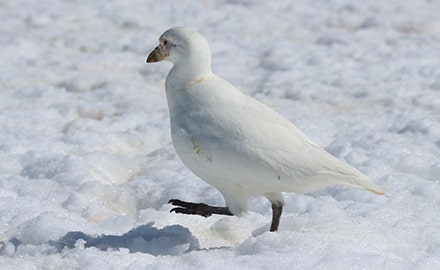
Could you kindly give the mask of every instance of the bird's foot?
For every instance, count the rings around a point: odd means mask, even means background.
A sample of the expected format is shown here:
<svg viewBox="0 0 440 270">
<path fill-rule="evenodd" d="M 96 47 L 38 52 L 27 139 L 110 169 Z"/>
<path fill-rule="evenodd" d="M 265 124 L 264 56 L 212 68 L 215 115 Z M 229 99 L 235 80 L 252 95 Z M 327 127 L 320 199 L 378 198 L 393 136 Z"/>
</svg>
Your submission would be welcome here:
<svg viewBox="0 0 440 270">
<path fill-rule="evenodd" d="M 218 207 L 212 206 L 202 203 L 195 203 L 187 202 L 176 199 L 173 199 L 168 202 L 174 206 L 178 206 L 171 209 L 170 212 L 193 215 L 199 215 L 204 217 L 208 217 L 212 215 L 212 214 L 227 215 L 233 215 L 229 210 L 227 207 Z"/>
</svg>

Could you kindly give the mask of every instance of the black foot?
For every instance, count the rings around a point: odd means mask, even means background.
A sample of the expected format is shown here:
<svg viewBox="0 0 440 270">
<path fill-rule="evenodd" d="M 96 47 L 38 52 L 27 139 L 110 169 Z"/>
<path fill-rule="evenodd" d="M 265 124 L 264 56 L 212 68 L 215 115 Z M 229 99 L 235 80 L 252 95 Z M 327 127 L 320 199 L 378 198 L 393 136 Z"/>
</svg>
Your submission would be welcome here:
<svg viewBox="0 0 440 270">
<path fill-rule="evenodd" d="M 176 199 L 171 199 L 168 203 L 178 207 L 173 208 L 169 211 L 172 212 L 193 215 L 199 215 L 204 217 L 208 217 L 214 214 L 224 215 L 228 215 L 232 216 L 233 214 L 231 213 L 227 207 L 220 207 L 210 206 L 206 204 L 202 203 L 195 203 L 187 202 Z"/>
</svg>

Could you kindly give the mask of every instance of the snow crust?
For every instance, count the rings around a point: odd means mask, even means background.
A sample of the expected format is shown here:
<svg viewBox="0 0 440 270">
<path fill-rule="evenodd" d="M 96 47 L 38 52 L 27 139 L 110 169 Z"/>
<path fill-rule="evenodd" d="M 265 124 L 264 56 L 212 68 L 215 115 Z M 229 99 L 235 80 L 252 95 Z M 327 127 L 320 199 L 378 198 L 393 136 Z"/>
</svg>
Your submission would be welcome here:
<svg viewBox="0 0 440 270">
<path fill-rule="evenodd" d="M 420 0 L 364 1 L 333 0 L 329 1 L 251 1 L 243 0 L 167 1 L 123 0 L 95 1 L 41 1 L 8 0 L 0 2 L 0 182 L 0 264 L 2 269 L 270 269 L 440 269 L 440 36 L 439 1 Z M 317 143 L 365 173 L 389 191 L 383 196 L 338 186 L 307 194 L 286 194 L 286 204 L 278 233 L 267 233 L 271 217 L 270 207 L 264 199 L 252 199 L 250 212 L 244 217 L 197 217 L 171 214 L 167 201 L 173 198 L 223 205 L 222 197 L 217 191 L 193 175 L 178 159 L 170 142 L 168 113 L 163 84 L 170 64 L 145 65 L 145 58 L 163 31 L 177 24 L 199 29 L 211 44 L 214 72 L 234 83 L 243 92 L 255 97 L 285 115 Z"/>
</svg>

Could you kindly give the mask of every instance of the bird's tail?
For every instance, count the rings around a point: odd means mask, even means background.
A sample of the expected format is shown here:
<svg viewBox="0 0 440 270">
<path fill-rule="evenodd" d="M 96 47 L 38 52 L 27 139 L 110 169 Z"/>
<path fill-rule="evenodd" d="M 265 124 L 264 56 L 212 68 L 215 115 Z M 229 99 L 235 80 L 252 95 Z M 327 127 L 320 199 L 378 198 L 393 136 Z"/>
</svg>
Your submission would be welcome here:
<svg viewBox="0 0 440 270">
<path fill-rule="evenodd" d="M 384 195 L 386 191 L 385 190 L 382 186 L 378 185 L 370 180 L 368 184 L 368 185 L 363 184 L 365 185 L 359 187 L 359 188 L 364 189 L 373 193 L 377 195 Z"/>
<path fill-rule="evenodd" d="M 337 173 L 331 172 L 325 172 L 314 176 L 310 176 L 302 179 L 294 179 L 297 181 L 295 185 L 284 186 L 284 189 L 280 191 L 290 191 L 294 192 L 303 193 L 311 192 L 318 189 L 333 185 L 344 185 L 368 191 L 378 195 L 384 195 L 386 191 L 384 188 L 370 180 L 367 175 L 342 175 Z"/>
<path fill-rule="evenodd" d="M 367 176 L 362 174 L 361 176 L 347 175 L 341 175 L 337 174 L 339 175 L 335 175 L 334 179 L 338 179 L 340 184 L 346 185 L 371 192 L 377 195 L 384 195 L 386 191 L 383 187 L 375 183 Z"/>
</svg>

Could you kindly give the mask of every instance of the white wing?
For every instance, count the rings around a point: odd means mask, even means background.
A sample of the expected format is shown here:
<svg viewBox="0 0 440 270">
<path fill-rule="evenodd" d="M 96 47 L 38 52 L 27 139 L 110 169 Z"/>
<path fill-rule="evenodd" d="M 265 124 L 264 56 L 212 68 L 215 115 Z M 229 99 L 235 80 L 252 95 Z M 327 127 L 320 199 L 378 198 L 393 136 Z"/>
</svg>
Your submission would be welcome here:
<svg viewBox="0 0 440 270">
<path fill-rule="evenodd" d="M 244 185 L 254 193 L 291 191 L 296 192 L 307 192 L 333 184 L 343 184 L 371 191 L 378 194 L 383 194 L 384 190 L 379 186 L 373 183 L 368 177 L 349 165 L 337 159 L 312 142 L 287 119 L 263 104 L 241 93 L 230 84 L 217 76 L 212 75 L 198 83 L 189 85 L 182 91 L 176 91 L 175 95 L 168 95 L 172 122 L 172 132 L 184 132 L 187 136 L 186 140 L 191 140 L 192 147 L 179 147 L 179 142 L 175 142 L 176 150 L 189 168 L 206 181 L 221 189 L 221 185 L 226 183 L 219 183 L 219 174 L 227 178 L 234 177 L 230 181 Z M 190 158 L 198 161 L 193 152 L 195 142 L 199 151 L 206 155 L 208 160 L 215 156 L 216 167 L 198 166 L 198 162 L 191 162 Z"/>
</svg>

